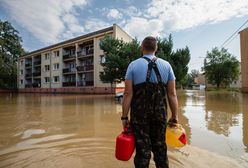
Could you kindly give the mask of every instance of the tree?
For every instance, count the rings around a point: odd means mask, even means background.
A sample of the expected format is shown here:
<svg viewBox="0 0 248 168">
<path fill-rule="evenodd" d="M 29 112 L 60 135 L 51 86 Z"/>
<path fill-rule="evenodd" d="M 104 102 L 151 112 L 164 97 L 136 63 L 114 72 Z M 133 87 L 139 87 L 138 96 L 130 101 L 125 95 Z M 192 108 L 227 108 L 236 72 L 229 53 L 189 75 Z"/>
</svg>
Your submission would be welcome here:
<svg viewBox="0 0 248 168">
<path fill-rule="evenodd" d="M 14 29 L 14 28 L 8 21 L 4 21 L 0 20 L 0 88 L 16 88 L 17 84 L 16 82 L 17 76 L 17 62 L 18 58 L 24 51 L 21 44 L 22 39 L 19 35 L 18 31 Z"/>
<path fill-rule="evenodd" d="M 230 84 L 232 83 L 230 82 L 237 80 L 239 75 L 239 61 L 231 54 L 225 48 L 221 48 L 220 50 L 216 47 L 214 48 L 213 48 L 211 52 L 207 52 L 206 58 L 205 58 L 204 62 L 204 66 L 203 68 L 205 72 L 207 79 L 211 84 L 216 85 L 217 85 L 217 88 L 219 88 L 221 84 L 226 85 L 226 86 Z"/>
<path fill-rule="evenodd" d="M 116 82 L 120 82 L 124 80 L 125 74 L 129 63 L 134 60 L 138 58 L 142 55 L 140 48 L 140 44 L 136 38 L 132 42 L 126 43 L 121 40 L 108 36 L 107 36 L 100 42 L 100 47 L 104 52 L 106 56 L 106 62 L 102 64 L 104 72 L 99 75 L 102 81 L 111 83 L 112 84 Z M 164 38 L 157 38 L 158 44 L 158 49 L 156 55 L 161 58 L 167 60 L 171 65 L 174 71 L 176 78 L 177 82 L 182 82 L 187 74 L 188 68 L 187 66 L 189 62 L 190 58 L 190 52 L 188 47 L 181 49 L 176 50 L 176 52 L 173 52 L 173 45 L 172 36 L 170 35 L 168 39 Z"/>
<path fill-rule="evenodd" d="M 158 42 L 158 49 L 156 54 L 157 56 L 166 60 L 170 63 L 175 74 L 177 83 L 179 83 L 181 84 L 186 76 L 188 71 L 188 66 L 187 66 L 190 60 L 190 52 L 188 47 L 186 46 L 185 48 L 179 49 L 177 49 L 174 53 L 173 48 L 173 42 L 172 37 L 173 36 L 169 35 L 168 39 L 164 38 L 163 39 L 159 38 L 157 38 Z"/>
<path fill-rule="evenodd" d="M 105 38 L 101 41 L 100 46 L 100 48 L 104 51 L 105 55 L 105 62 L 102 63 L 103 68 L 103 72 L 101 73 L 100 74 L 100 78 L 103 82 L 107 82 L 111 84 L 111 88 L 113 83 L 118 83 L 124 80 L 125 74 L 129 63 L 133 60 L 137 58 L 141 55 L 140 51 L 140 47 L 138 42 L 136 38 L 132 41 L 128 43 L 126 43 L 122 40 L 113 38 L 114 37 L 109 36 L 105 36 Z"/>
</svg>

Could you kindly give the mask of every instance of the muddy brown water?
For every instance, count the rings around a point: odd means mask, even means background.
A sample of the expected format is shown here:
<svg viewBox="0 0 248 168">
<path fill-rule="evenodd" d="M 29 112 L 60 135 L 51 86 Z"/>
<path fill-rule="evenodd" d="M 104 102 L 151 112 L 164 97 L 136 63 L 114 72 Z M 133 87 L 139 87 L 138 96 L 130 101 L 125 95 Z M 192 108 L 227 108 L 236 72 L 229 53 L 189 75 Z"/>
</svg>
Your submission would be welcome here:
<svg viewBox="0 0 248 168">
<path fill-rule="evenodd" d="M 121 104 L 115 101 L 111 95 L 74 95 L 30 94 L 16 94 L 0 93 L 0 167 L 33 167 L 38 168 L 49 167 L 102 168 L 129 168 L 133 167 L 133 156 L 129 161 L 125 162 L 117 161 L 114 156 L 115 144 L 115 138 L 121 131 L 121 124 L 120 120 L 121 110 Z M 248 96 L 240 93 L 230 92 L 219 93 L 215 92 L 193 91 L 178 91 L 179 105 L 179 119 L 187 133 L 188 146 L 178 149 L 169 149 L 168 154 L 171 168 L 215 168 L 248 167 Z M 149 167 L 155 167 L 154 162 L 152 160 Z"/>
</svg>

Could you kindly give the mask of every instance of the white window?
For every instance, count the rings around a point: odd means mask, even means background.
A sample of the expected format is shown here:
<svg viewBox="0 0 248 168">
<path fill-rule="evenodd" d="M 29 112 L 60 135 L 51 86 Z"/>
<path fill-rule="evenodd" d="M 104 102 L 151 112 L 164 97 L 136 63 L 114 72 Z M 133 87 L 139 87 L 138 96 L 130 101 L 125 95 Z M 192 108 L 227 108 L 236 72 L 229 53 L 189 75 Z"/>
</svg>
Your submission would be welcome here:
<svg viewBox="0 0 248 168">
<path fill-rule="evenodd" d="M 47 53 L 45 55 L 45 60 L 49 60 L 50 59 L 50 55 L 51 54 Z"/>
<path fill-rule="evenodd" d="M 20 70 L 20 75 L 23 75 L 23 70 Z"/>
<path fill-rule="evenodd" d="M 50 81 L 50 77 L 45 77 L 45 83 L 49 83 Z"/>
<path fill-rule="evenodd" d="M 23 60 L 20 61 L 20 66 L 23 66 Z"/>
<path fill-rule="evenodd" d="M 55 63 L 54 65 L 53 63 L 53 70 L 58 70 L 59 68 L 59 63 Z"/>
<path fill-rule="evenodd" d="M 20 84 L 23 84 L 23 80 L 20 80 Z"/>
<path fill-rule="evenodd" d="M 50 65 L 45 65 L 45 71 L 49 71 L 50 69 Z"/>
<path fill-rule="evenodd" d="M 59 51 L 54 51 L 54 57 L 59 57 L 59 53 L 60 55 Z"/>
<path fill-rule="evenodd" d="M 59 76 L 54 76 L 53 78 L 53 82 L 59 82 Z"/>
</svg>

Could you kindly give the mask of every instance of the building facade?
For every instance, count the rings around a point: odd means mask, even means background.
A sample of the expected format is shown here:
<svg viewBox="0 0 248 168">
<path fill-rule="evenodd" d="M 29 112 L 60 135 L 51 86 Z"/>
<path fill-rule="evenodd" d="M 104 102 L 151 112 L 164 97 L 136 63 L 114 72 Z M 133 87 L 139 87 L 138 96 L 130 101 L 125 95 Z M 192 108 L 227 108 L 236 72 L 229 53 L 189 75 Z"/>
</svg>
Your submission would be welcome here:
<svg viewBox="0 0 248 168">
<path fill-rule="evenodd" d="M 105 60 L 104 54 L 99 45 L 101 39 L 103 39 L 105 35 L 109 35 L 115 38 L 121 39 L 126 42 L 132 41 L 132 37 L 130 36 L 118 26 L 115 23 L 113 26 L 94 32 L 81 36 L 56 44 L 31 52 L 19 58 L 18 63 L 18 88 L 19 92 L 30 92 L 75 93 L 103 93 L 113 93 L 123 89 L 124 87 L 123 83 L 114 85 L 113 87 L 108 83 L 104 83 L 101 81 L 99 76 L 103 69 L 101 65 Z"/>
<path fill-rule="evenodd" d="M 247 46 L 248 42 L 248 28 L 245 29 L 240 32 L 240 44 L 241 50 L 240 48 L 241 52 L 241 67 L 242 83 L 242 91 L 246 93 L 248 93 L 248 44 Z"/>
</svg>

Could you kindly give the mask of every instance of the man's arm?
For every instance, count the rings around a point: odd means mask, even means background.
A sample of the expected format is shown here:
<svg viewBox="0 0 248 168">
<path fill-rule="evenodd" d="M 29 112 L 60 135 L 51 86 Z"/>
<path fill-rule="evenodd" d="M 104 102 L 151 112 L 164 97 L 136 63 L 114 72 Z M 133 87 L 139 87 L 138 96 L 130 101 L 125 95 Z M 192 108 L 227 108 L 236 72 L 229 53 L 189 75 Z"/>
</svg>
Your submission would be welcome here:
<svg viewBox="0 0 248 168">
<path fill-rule="evenodd" d="M 176 80 L 172 80 L 168 82 L 167 85 L 167 93 L 169 105 L 172 113 L 171 119 L 169 120 L 173 119 L 177 119 L 175 120 L 178 121 L 178 113 L 177 115 L 178 107 L 178 103 L 176 91 L 175 84 L 176 86 L 175 81 Z"/>
<path fill-rule="evenodd" d="M 123 100 L 122 107 L 122 117 L 128 117 L 128 113 L 129 111 L 132 98 L 133 94 L 133 88 L 132 84 L 133 86 L 132 80 L 125 80 L 125 88 Z M 127 127 L 129 123 L 128 120 L 122 120 L 123 126 L 123 127 Z"/>
</svg>

